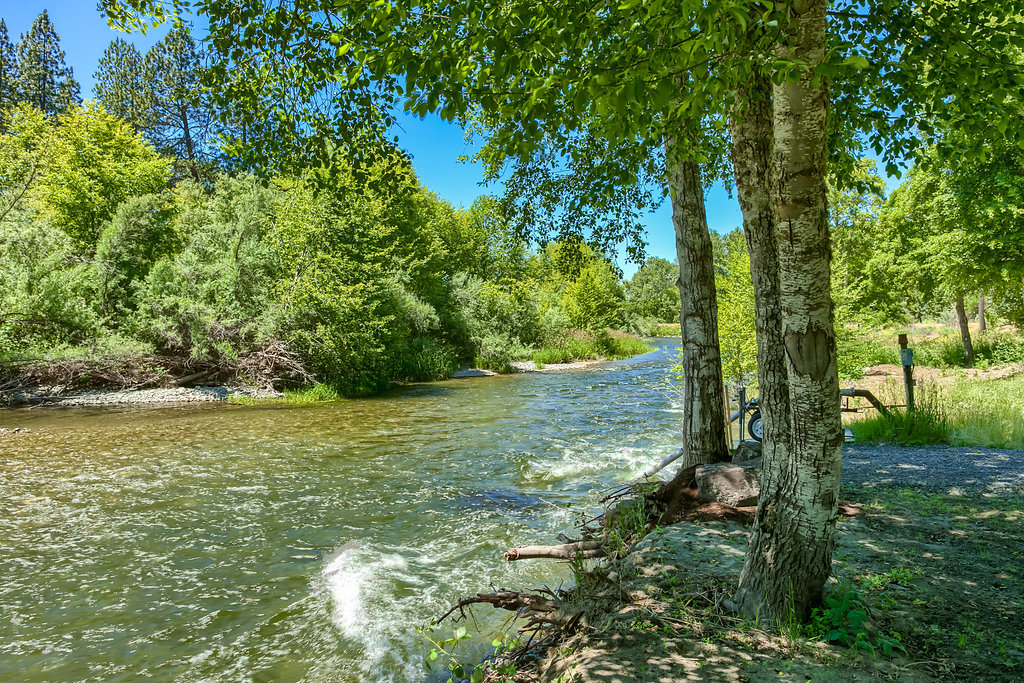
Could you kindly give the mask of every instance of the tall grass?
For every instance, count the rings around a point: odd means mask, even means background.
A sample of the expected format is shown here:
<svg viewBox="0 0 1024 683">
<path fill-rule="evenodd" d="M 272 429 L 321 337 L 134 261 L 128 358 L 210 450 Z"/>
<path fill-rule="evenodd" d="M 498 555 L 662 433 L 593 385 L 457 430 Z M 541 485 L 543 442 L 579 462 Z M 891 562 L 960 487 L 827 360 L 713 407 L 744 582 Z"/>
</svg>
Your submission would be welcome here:
<svg viewBox="0 0 1024 683">
<path fill-rule="evenodd" d="M 228 399 L 229 403 L 248 406 L 269 404 L 286 405 L 313 405 L 338 401 L 344 398 L 335 387 L 327 384 L 316 384 L 295 389 L 284 389 L 282 396 L 256 397 L 244 394 L 231 395 Z"/>
<path fill-rule="evenodd" d="M 577 330 L 570 333 L 565 337 L 553 343 L 550 342 L 532 353 L 532 360 L 536 363 L 545 365 L 603 358 L 612 360 L 626 358 L 653 350 L 654 349 L 638 337 L 630 334 L 611 330 L 597 332 Z"/>
<path fill-rule="evenodd" d="M 1024 374 L 1011 378 L 976 382 L 965 378 L 947 386 L 921 386 L 916 398 L 916 409 L 912 414 L 902 410 L 893 412 L 891 416 L 879 416 L 858 421 L 849 425 L 856 439 L 862 441 L 880 441 L 907 444 L 943 444 L 1024 449 Z"/>
<path fill-rule="evenodd" d="M 975 357 L 974 366 L 983 368 L 992 365 L 1002 365 L 1014 363 L 1024 363 L 1024 335 L 1001 331 L 988 331 L 984 333 L 976 333 L 971 337 Z M 915 344 L 915 361 L 918 365 L 947 368 L 952 367 L 965 367 L 966 361 L 963 347 L 958 331 L 953 331 L 936 338 L 920 340 Z"/>
</svg>

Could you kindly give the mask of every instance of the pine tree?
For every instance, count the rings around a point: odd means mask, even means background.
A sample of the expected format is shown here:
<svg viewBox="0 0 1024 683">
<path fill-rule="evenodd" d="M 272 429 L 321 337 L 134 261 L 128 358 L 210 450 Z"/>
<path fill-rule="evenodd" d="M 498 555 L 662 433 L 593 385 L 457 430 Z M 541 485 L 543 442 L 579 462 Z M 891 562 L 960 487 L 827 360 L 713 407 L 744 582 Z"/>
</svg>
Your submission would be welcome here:
<svg viewBox="0 0 1024 683">
<path fill-rule="evenodd" d="M 96 81 L 95 90 L 96 99 L 103 105 L 107 112 L 129 123 L 137 131 L 146 131 L 152 118 L 151 111 L 152 107 L 151 88 L 143 77 L 143 57 L 136 47 L 120 37 L 111 42 L 101 58 L 95 76 Z"/>
<path fill-rule="evenodd" d="M 10 41 L 7 27 L 3 19 L 0 19 L 0 112 L 16 103 L 17 58 L 14 46 Z M 5 124 L 0 120 L 0 132 Z"/>
<path fill-rule="evenodd" d="M 18 65 L 18 100 L 29 104 L 49 115 L 62 114 L 80 102 L 79 84 L 75 81 L 72 68 L 65 64 L 65 56 L 53 26 L 45 9 L 36 19 L 28 33 L 22 35 L 17 49 Z"/>
<path fill-rule="evenodd" d="M 179 174 L 188 175 L 198 182 L 202 181 L 209 163 L 209 158 L 212 117 L 202 84 L 202 56 L 194 40 L 183 25 L 175 28 L 146 54 L 143 64 L 144 79 L 150 90 L 151 106 L 151 119 L 145 133 L 161 151 L 174 155 L 181 162 L 175 165 Z"/>
</svg>

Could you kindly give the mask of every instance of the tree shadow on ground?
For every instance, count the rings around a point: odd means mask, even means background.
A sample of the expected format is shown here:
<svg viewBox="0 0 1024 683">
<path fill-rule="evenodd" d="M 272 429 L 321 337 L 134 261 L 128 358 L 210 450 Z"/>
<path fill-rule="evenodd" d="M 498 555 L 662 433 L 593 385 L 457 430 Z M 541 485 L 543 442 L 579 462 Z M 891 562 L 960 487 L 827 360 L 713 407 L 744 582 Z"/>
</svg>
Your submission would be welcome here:
<svg viewBox="0 0 1024 683">
<path fill-rule="evenodd" d="M 839 520 L 833 575 L 827 589 L 832 596 L 855 590 L 868 615 L 867 639 L 893 638 L 906 653 L 859 653 L 821 643 L 822 630 L 798 626 L 752 624 L 729 614 L 722 604 L 735 590 L 747 542 L 747 529 L 733 522 L 681 523 L 654 530 L 621 560 L 595 573 L 579 594 L 594 616 L 590 627 L 549 651 L 538 672 L 538 680 L 589 683 L 707 680 L 739 681 L 818 680 L 851 681 L 897 678 L 904 680 L 1010 680 L 1024 672 L 1024 623 L 1020 620 L 1024 594 L 1019 566 L 1024 546 L 1021 497 L 949 496 L 914 489 L 873 489 L 869 498 L 849 489 L 843 493 L 865 506 L 862 514 Z"/>
</svg>

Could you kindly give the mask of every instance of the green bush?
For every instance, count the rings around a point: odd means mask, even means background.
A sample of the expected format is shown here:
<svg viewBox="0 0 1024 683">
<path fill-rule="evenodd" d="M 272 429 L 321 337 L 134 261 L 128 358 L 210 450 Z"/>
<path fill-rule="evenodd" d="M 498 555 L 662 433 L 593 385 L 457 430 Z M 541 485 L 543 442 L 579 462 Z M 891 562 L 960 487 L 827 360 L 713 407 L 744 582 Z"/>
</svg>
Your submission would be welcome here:
<svg viewBox="0 0 1024 683">
<path fill-rule="evenodd" d="M 408 342 L 403 342 L 393 350 L 394 365 L 391 375 L 394 380 L 416 382 L 433 381 L 450 377 L 459 367 L 459 356 L 453 348 L 426 338 L 418 337 Z"/>
<path fill-rule="evenodd" d="M 498 334 L 493 334 L 485 337 L 480 341 L 479 350 L 475 360 L 475 365 L 480 368 L 487 369 L 497 372 L 510 372 L 513 368 L 512 363 L 528 356 L 529 352 L 525 347 L 506 336 Z"/>
<path fill-rule="evenodd" d="M 95 306 L 95 280 L 92 268 L 79 254 L 73 241 L 62 231 L 22 213 L 16 213 L 0 224 L 0 319 L 0 346 L 17 356 L 17 350 L 38 350 L 56 346 L 74 346 L 88 342 L 98 334 L 102 326 L 102 317 Z"/>
<path fill-rule="evenodd" d="M 885 364 L 893 364 L 898 365 L 900 362 L 898 346 L 880 341 L 864 330 L 847 328 L 843 326 L 836 326 L 837 360 L 839 376 L 841 380 L 860 379 L 863 375 L 863 370 L 868 367 Z"/>
</svg>

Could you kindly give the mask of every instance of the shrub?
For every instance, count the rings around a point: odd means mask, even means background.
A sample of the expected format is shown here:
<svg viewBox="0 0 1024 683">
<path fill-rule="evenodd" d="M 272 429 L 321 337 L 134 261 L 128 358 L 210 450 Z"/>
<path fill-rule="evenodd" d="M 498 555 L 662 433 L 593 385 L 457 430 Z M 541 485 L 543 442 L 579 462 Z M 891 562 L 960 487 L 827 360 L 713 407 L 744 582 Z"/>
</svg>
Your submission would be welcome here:
<svg viewBox="0 0 1024 683">
<path fill-rule="evenodd" d="M 93 305 L 95 288 L 94 275 L 90 265 L 78 256 L 74 243 L 62 231 L 22 214 L 15 214 L 0 224 L 0 310 L 0 342 L 8 349 L 82 344 L 96 336 L 101 328 L 101 317 Z"/>
<path fill-rule="evenodd" d="M 836 325 L 837 361 L 840 380 L 858 379 L 862 377 L 864 368 L 876 365 L 900 363 L 898 347 L 894 344 L 886 344 L 862 330 Z"/>
<path fill-rule="evenodd" d="M 480 368 L 487 369 L 497 372 L 510 372 L 513 368 L 512 363 L 529 355 L 528 350 L 507 336 L 496 334 L 485 336 L 480 342 L 479 351 L 475 360 L 475 365 Z"/>
<path fill-rule="evenodd" d="M 444 344 L 418 336 L 409 342 L 402 342 L 393 350 L 394 366 L 391 374 L 393 379 L 400 381 L 432 381 L 450 377 L 459 367 L 458 355 L 454 349 Z"/>
</svg>

